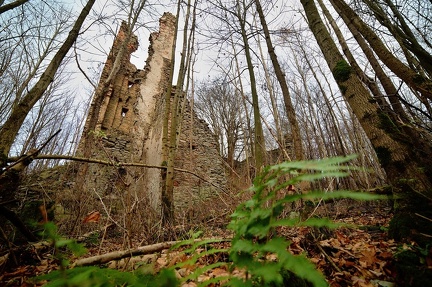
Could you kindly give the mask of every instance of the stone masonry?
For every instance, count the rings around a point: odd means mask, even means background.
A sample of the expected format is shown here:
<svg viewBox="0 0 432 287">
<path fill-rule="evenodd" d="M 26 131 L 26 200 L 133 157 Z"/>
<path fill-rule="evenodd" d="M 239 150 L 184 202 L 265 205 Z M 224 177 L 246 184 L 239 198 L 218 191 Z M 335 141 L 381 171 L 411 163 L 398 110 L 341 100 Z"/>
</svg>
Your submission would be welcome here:
<svg viewBox="0 0 432 287">
<path fill-rule="evenodd" d="M 156 166 L 162 166 L 162 122 L 165 111 L 164 97 L 169 81 L 175 26 L 175 16 L 166 12 L 160 19 L 160 30 L 151 34 L 150 39 L 149 55 L 144 69 L 137 69 L 130 61 L 131 54 L 138 48 L 138 38 L 130 32 L 126 22 L 122 24 L 106 62 L 90 108 L 77 155 L 117 163 L 133 162 Z M 203 200 L 215 195 L 227 186 L 223 161 L 217 151 L 216 139 L 205 122 L 195 117 L 190 105 L 186 102 L 184 115 L 181 124 L 176 161 L 176 167 L 196 173 L 199 177 L 186 173 L 176 172 L 175 176 L 174 203 L 177 210 L 187 209 Z M 155 210 L 159 210 L 161 190 L 161 170 L 153 168 L 133 167 L 119 165 L 115 167 L 84 163 L 78 168 L 77 187 L 103 198 L 112 198 L 126 193 L 131 194 L 136 198 L 147 198 Z"/>
</svg>

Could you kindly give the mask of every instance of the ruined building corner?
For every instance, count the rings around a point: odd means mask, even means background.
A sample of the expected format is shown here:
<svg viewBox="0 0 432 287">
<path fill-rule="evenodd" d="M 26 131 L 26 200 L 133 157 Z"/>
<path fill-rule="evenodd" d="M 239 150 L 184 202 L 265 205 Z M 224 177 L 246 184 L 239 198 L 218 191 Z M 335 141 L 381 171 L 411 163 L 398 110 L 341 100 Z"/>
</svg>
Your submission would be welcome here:
<svg viewBox="0 0 432 287">
<path fill-rule="evenodd" d="M 175 39 L 176 17 L 169 13 L 164 13 L 160 20 L 160 30 L 151 34 L 150 39 L 149 55 L 142 69 L 137 69 L 130 61 L 131 54 L 138 49 L 138 38 L 130 32 L 126 22 L 122 23 L 106 62 L 90 108 L 77 154 L 110 162 L 133 162 L 156 166 L 160 166 L 162 162 L 162 121 L 164 113 L 164 94 L 170 82 L 170 72 L 172 60 L 172 50 Z M 177 208 L 187 207 L 220 192 L 214 186 L 225 187 L 226 182 L 223 162 L 218 153 L 212 132 L 200 121 L 193 118 L 194 113 L 189 111 L 184 114 L 176 164 L 176 167 L 196 171 L 206 182 L 192 175 L 180 173 L 176 175 L 175 204 Z M 87 191 L 98 190 L 98 196 L 111 196 L 115 194 L 123 194 L 127 191 L 132 192 L 142 198 L 147 197 L 150 205 L 157 209 L 160 204 L 160 170 L 136 167 L 116 167 L 91 164 L 82 164 L 77 179 L 80 183 L 80 188 Z"/>
</svg>

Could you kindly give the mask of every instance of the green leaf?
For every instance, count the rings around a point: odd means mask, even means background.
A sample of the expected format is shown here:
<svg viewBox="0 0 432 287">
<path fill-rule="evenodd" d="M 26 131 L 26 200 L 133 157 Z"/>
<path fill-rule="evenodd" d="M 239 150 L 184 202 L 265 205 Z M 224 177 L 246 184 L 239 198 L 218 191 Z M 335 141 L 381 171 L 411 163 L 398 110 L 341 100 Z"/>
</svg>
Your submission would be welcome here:
<svg viewBox="0 0 432 287">
<path fill-rule="evenodd" d="M 198 253 L 194 254 L 191 258 L 185 261 L 181 262 L 178 263 L 173 266 L 175 268 L 181 267 L 189 265 L 195 265 L 199 258 L 201 258 L 205 256 L 221 253 L 227 253 L 230 251 L 227 249 L 218 249 L 212 248 L 212 249 Z"/>
<path fill-rule="evenodd" d="M 298 224 L 300 226 L 319 227 L 317 228 L 324 227 L 331 228 L 333 229 L 348 225 L 341 223 L 336 223 L 331 220 L 327 218 L 310 218 Z"/>
<path fill-rule="evenodd" d="M 252 254 L 253 253 L 259 250 L 258 247 L 260 245 L 255 246 L 254 242 L 252 240 L 240 239 L 238 240 L 233 240 L 231 249 L 236 252 L 243 252 Z"/>
<path fill-rule="evenodd" d="M 72 251 L 75 256 L 81 256 L 87 253 L 87 249 L 83 246 L 85 245 L 79 243 L 74 240 L 73 240 L 67 244 L 67 247 Z"/>
<path fill-rule="evenodd" d="M 319 192 L 312 192 L 304 195 L 302 198 L 306 200 L 321 199 L 326 200 L 331 199 L 348 198 L 356 200 L 375 200 L 386 199 L 387 197 L 382 195 L 378 195 L 365 192 L 357 192 L 346 190 L 338 190 L 340 191 L 326 192 L 327 193 Z"/>
<path fill-rule="evenodd" d="M 310 182 L 328 177 L 333 177 L 338 178 L 345 177 L 350 174 L 349 173 L 340 171 L 338 170 L 333 170 L 329 171 L 323 171 L 319 173 L 312 173 L 302 174 L 294 178 L 299 182 L 304 181 L 310 181 Z"/>
<path fill-rule="evenodd" d="M 282 266 L 277 262 L 266 262 L 268 263 L 262 265 L 261 268 L 256 268 L 258 269 L 253 270 L 253 275 L 262 278 L 262 279 L 266 285 L 269 284 L 275 284 L 276 286 L 280 286 L 283 282 L 283 278 L 281 274 L 280 275 L 281 268 Z"/>
<path fill-rule="evenodd" d="M 313 170 L 322 171 L 340 169 L 351 169 L 355 167 L 339 166 L 338 165 L 348 162 L 357 157 L 356 155 L 351 155 L 344 157 L 335 157 L 318 160 L 296 161 L 289 162 L 285 162 L 272 166 L 271 170 L 279 169 L 290 170 L 294 169 L 305 170 Z"/>
<path fill-rule="evenodd" d="M 264 251 L 279 254 L 280 251 L 286 251 L 289 245 L 289 242 L 283 238 L 279 237 L 275 237 L 264 243 L 260 249 L 262 251 Z"/>
<path fill-rule="evenodd" d="M 285 260 L 284 265 L 285 268 L 291 271 L 301 278 L 305 279 L 309 281 L 316 287 L 327 287 L 328 285 L 323 275 L 317 270 L 316 271 L 315 265 L 311 263 L 308 259 L 301 255 L 295 256 L 291 254 L 288 254 L 289 259 Z"/>
<path fill-rule="evenodd" d="M 195 269 L 194 272 L 187 276 L 181 279 L 182 282 L 185 282 L 189 280 L 195 280 L 201 275 L 205 273 L 210 270 L 218 267 L 227 265 L 227 263 L 223 262 L 217 262 L 212 264 L 211 264 L 203 266 L 203 267 Z"/>
</svg>

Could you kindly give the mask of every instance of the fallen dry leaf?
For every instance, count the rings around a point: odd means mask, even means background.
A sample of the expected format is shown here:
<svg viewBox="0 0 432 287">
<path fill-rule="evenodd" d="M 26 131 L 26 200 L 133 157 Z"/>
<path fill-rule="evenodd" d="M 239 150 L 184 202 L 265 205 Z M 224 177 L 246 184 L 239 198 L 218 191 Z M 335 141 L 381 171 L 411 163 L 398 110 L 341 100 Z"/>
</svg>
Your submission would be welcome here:
<svg viewBox="0 0 432 287">
<path fill-rule="evenodd" d="M 98 222 L 100 220 L 101 214 L 97 211 L 93 211 L 88 214 L 87 215 L 83 221 L 83 223 Z"/>
<path fill-rule="evenodd" d="M 197 284 L 193 282 L 190 282 L 182 284 L 182 287 L 196 287 L 197 285 Z"/>
<path fill-rule="evenodd" d="M 213 277 L 226 276 L 230 275 L 229 274 L 226 269 L 220 268 L 216 268 L 212 270 L 212 273 Z"/>
<path fill-rule="evenodd" d="M 167 262 L 166 258 L 161 257 L 157 259 L 156 262 L 160 267 L 162 267 L 166 266 L 168 262 Z"/>
</svg>

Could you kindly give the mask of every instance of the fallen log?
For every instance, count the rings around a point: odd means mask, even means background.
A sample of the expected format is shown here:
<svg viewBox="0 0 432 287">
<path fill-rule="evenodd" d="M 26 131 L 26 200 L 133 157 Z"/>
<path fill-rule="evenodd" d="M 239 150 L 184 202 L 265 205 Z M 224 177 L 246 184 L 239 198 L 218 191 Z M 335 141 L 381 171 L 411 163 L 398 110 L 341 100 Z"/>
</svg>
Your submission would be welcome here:
<svg viewBox="0 0 432 287">
<path fill-rule="evenodd" d="M 72 265 L 72 267 L 85 266 L 104 264 L 114 260 L 119 260 L 124 258 L 155 253 L 169 248 L 184 241 L 168 241 L 140 247 L 134 249 L 117 251 L 107 253 L 91 257 L 84 258 L 76 260 Z M 214 239 L 197 239 L 192 241 L 191 243 L 199 242 L 208 243 L 213 243 L 226 241 L 230 241 L 232 239 L 220 239 L 216 238 Z"/>
</svg>

